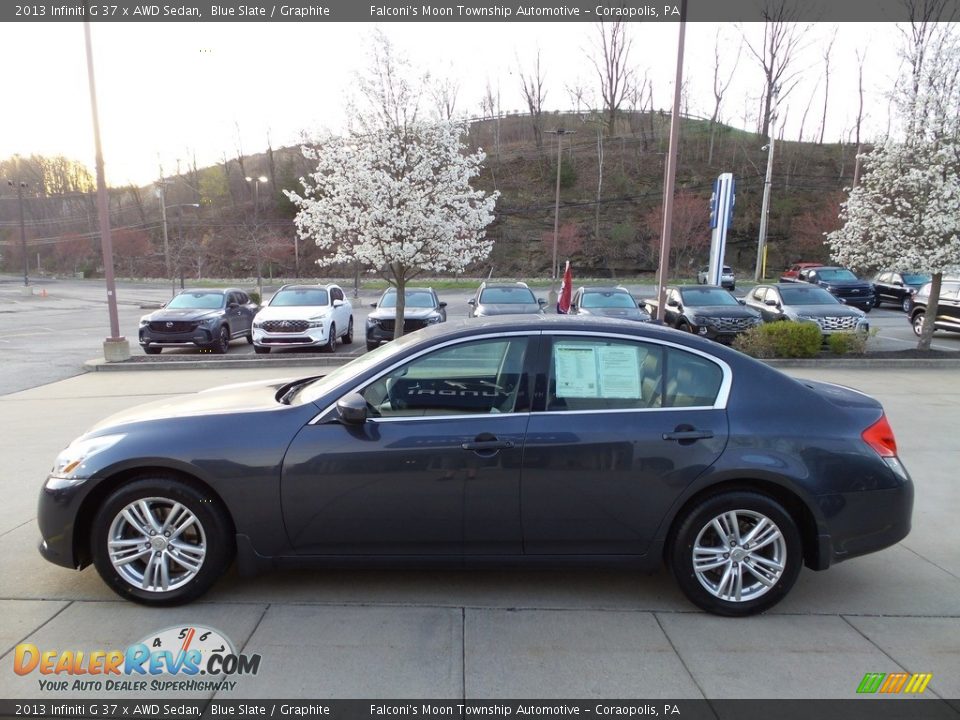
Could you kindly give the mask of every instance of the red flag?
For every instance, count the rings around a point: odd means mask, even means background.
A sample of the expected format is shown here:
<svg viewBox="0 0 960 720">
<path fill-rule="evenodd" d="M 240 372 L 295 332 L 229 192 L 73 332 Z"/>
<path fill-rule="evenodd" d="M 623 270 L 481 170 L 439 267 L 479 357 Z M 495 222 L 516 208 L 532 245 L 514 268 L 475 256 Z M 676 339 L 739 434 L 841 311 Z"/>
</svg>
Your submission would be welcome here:
<svg viewBox="0 0 960 720">
<path fill-rule="evenodd" d="M 569 260 L 567 260 L 560 292 L 558 297 L 557 310 L 558 314 L 567 314 L 570 308 L 572 297 L 572 272 Z"/>
</svg>

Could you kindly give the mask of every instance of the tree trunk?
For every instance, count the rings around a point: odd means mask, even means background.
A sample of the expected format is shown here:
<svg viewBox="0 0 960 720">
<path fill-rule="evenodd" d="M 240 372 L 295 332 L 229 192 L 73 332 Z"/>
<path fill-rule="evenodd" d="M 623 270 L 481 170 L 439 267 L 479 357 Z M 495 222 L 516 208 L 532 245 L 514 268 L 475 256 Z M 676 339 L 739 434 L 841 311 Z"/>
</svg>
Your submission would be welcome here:
<svg viewBox="0 0 960 720">
<path fill-rule="evenodd" d="M 932 274 L 930 294 L 927 303 L 927 307 L 924 315 L 923 328 L 917 347 L 919 351 L 929 351 L 935 327 L 935 319 L 937 316 L 939 308 L 939 299 L 942 281 L 942 271 Z"/>
<path fill-rule="evenodd" d="M 405 300 L 406 270 L 404 266 L 397 264 L 393 264 L 393 269 L 397 293 L 395 321 L 394 339 L 402 337 L 404 333 Z"/>
</svg>

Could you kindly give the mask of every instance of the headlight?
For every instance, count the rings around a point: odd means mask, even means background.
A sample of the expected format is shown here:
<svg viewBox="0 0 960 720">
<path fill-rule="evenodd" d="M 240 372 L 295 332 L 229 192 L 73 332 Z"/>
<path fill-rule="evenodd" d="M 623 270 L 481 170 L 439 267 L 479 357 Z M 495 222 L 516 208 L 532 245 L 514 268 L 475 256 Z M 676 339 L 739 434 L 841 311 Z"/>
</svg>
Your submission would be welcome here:
<svg viewBox="0 0 960 720">
<path fill-rule="evenodd" d="M 207 326 L 211 326 L 215 325 L 220 322 L 218 317 L 214 316 L 215 317 L 206 318 L 199 320 L 199 324 Z"/>
<path fill-rule="evenodd" d="M 324 328 L 324 318 L 320 317 L 309 318 L 308 325 L 309 328 Z"/>
<path fill-rule="evenodd" d="M 149 324 L 150 321 L 149 316 L 145 316 L 141 317 L 139 323 L 141 328 Z"/>
<path fill-rule="evenodd" d="M 263 321 L 255 320 L 251 326 L 255 329 L 262 329 L 263 325 Z"/>
<path fill-rule="evenodd" d="M 703 316 L 696 316 L 693 318 L 695 324 L 700 326 L 711 325 L 713 322 L 712 318 L 707 317 Z"/>
<path fill-rule="evenodd" d="M 796 317 L 797 321 L 806 322 L 817 322 L 817 319 L 815 317 L 804 315 L 797 315 Z"/>
<path fill-rule="evenodd" d="M 367 327 L 372 327 L 376 325 L 377 324 L 377 320 L 373 318 L 369 317 L 367 317 L 366 322 Z"/>
<path fill-rule="evenodd" d="M 431 315 L 426 318 L 426 324 L 435 324 L 441 321 L 441 315 Z"/>
<path fill-rule="evenodd" d="M 125 434 L 113 434 L 82 440 L 77 440 L 72 443 L 57 456 L 46 484 L 47 489 L 56 490 L 71 486 L 83 481 L 87 476 L 84 471 L 86 461 L 94 455 L 111 447 L 125 437 Z"/>
</svg>

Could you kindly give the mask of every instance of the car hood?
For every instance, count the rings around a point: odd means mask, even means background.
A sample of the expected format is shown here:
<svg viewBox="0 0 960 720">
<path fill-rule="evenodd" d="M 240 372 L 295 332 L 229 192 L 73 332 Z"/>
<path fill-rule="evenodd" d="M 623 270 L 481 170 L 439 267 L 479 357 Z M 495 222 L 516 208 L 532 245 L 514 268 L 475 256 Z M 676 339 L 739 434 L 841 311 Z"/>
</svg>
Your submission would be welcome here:
<svg viewBox="0 0 960 720">
<path fill-rule="evenodd" d="M 234 413 L 264 411 L 285 407 L 277 401 L 278 390 L 296 379 L 287 378 L 282 380 L 261 381 L 221 386 L 190 395 L 173 397 L 138 406 L 112 415 L 96 424 L 89 432 L 96 433 L 135 423 L 195 416 L 229 414 Z"/>
<path fill-rule="evenodd" d="M 580 314 L 590 316 L 617 318 L 645 321 L 651 319 L 649 314 L 637 308 L 592 308 L 585 310 L 581 309 Z"/>
<path fill-rule="evenodd" d="M 540 312 L 540 304 L 528 304 L 512 303 L 510 304 L 484 304 L 477 306 L 477 311 L 479 315 L 487 316 L 517 314 L 531 314 Z"/>
<path fill-rule="evenodd" d="M 257 314 L 255 319 L 258 321 L 279 320 L 305 320 L 325 316 L 330 314 L 332 308 L 329 306 L 280 306 L 274 307 L 268 306 L 261 309 Z"/>
<path fill-rule="evenodd" d="M 439 311 L 433 308 L 405 307 L 403 317 L 407 319 L 421 320 L 438 315 Z M 384 308 L 378 307 L 369 314 L 368 318 L 376 320 L 387 319 L 396 319 L 396 307 Z"/>
<path fill-rule="evenodd" d="M 223 311 L 222 309 L 161 309 L 149 314 L 145 318 L 148 322 L 194 321 L 216 316 L 220 315 Z"/>
<path fill-rule="evenodd" d="M 853 307 L 837 304 L 839 305 L 791 305 L 784 308 L 798 315 L 802 315 L 810 317 L 847 317 L 852 316 L 859 317 L 863 317 L 863 313 Z"/>
<path fill-rule="evenodd" d="M 685 306 L 683 307 L 689 314 L 707 317 L 728 318 L 755 318 L 759 316 L 756 310 L 743 306 Z"/>
</svg>

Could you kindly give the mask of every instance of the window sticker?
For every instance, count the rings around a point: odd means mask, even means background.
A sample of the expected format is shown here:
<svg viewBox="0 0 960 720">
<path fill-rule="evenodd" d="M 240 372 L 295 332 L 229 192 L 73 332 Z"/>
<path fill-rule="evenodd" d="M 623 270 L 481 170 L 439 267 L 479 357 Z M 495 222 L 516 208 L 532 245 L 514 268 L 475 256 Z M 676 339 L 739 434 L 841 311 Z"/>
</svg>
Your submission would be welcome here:
<svg viewBox="0 0 960 720">
<path fill-rule="evenodd" d="M 556 397 L 598 397 L 599 388 L 597 367 L 596 350 L 593 346 L 562 344 L 556 344 L 554 348 L 554 352 L 556 379 Z"/>
<path fill-rule="evenodd" d="M 622 344 L 596 346 L 589 344 L 557 343 L 554 348 L 556 383 L 555 397 L 641 399 L 642 393 L 640 378 L 640 368 L 647 351 L 641 352 L 641 348 Z"/>
<path fill-rule="evenodd" d="M 599 347 L 598 352 L 600 397 L 607 398 L 618 398 L 641 399 L 641 387 L 639 373 L 641 362 L 639 348 L 625 345 L 614 345 Z"/>
</svg>

